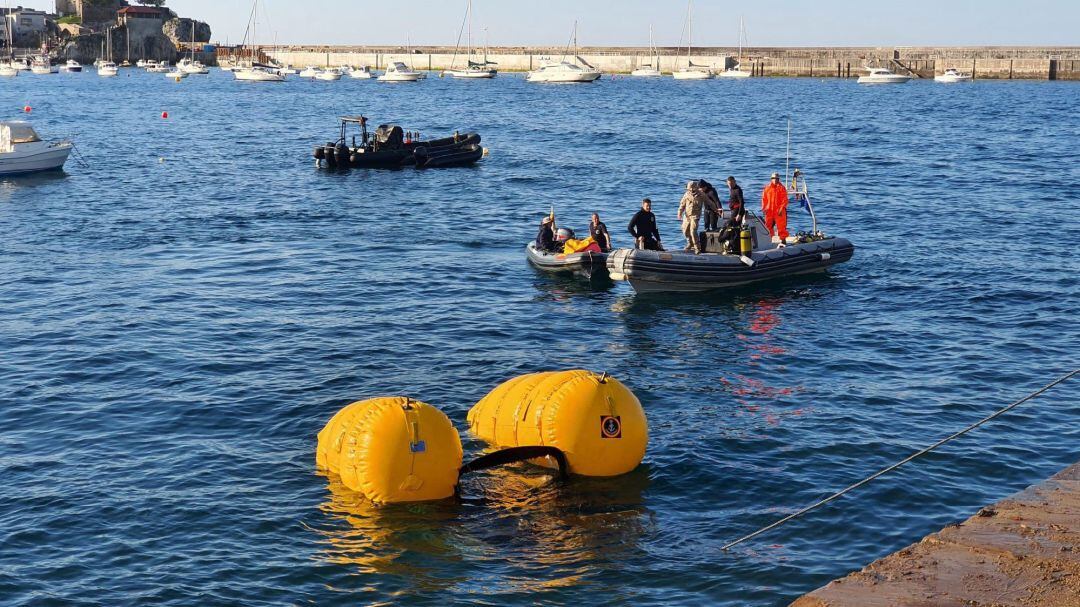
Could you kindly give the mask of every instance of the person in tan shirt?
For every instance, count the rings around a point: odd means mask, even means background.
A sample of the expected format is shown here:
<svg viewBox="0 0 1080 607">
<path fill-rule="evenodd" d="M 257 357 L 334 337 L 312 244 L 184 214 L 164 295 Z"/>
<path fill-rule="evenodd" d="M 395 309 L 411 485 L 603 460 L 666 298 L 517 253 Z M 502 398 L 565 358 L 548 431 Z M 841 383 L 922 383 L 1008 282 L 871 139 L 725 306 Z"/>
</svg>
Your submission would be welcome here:
<svg viewBox="0 0 1080 607">
<path fill-rule="evenodd" d="M 677 216 L 682 222 L 682 229 L 687 241 L 685 251 L 701 252 L 698 234 L 698 228 L 702 212 L 706 202 L 705 196 L 696 181 L 692 181 L 687 184 L 686 191 L 681 200 L 678 209 Z"/>
</svg>

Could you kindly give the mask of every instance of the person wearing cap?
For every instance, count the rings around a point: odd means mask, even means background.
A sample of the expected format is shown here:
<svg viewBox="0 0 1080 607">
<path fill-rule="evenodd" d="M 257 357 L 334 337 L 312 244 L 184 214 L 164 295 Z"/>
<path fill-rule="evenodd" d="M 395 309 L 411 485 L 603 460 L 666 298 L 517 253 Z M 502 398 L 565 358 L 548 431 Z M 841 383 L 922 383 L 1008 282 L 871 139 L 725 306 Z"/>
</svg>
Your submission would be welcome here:
<svg viewBox="0 0 1080 607">
<path fill-rule="evenodd" d="M 698 228 L 705 200 L 705 196 L 696 181 L 687 182 L 686 190 L 679 204 L 677 216 L 682 222 L 682 228 L 687 244 L 684 250 L 700 253 L 701 249 L 699 245 Z"/>
<path fill-rule="evenodd" d="M 651 202 L 650 198 L 643 198 L 641 208 L 633 217 L 628 226 L 628 230 L 634 238 L 636 249 L 663 251 L 659 232 L 657 227 L 655 215 L 651 211 Z"/>
<path fill-rule="evenodd" d="M 722 218 L 722 206 L 716 188 L 703 178 L 697 181 L 704 199 L 704 207 L 705 231 L 714 231 L 718 229 L 719 220 Z"/>
<path fill-rule="evenodd" d="M 762 196 L 762 210 L 765 226 L 769 231 L 771 237 L 779 237 L 781 245 L 785 243 L 788 236 L 787 225 L 788 192 L 781 181 L 778 173 L 774 172 L 771 176 L 770 182 L 764 189 Z"/>
<path fill-rule="evenodd" d="M 538 234 L 535 240 L 535 246 L 537 250 L 544 252 L 562 253 L 563 244 L 556 242 L 556 235 L 554 217 L 550 215 L 544 217 L 540 225 Z"/>
</svg>

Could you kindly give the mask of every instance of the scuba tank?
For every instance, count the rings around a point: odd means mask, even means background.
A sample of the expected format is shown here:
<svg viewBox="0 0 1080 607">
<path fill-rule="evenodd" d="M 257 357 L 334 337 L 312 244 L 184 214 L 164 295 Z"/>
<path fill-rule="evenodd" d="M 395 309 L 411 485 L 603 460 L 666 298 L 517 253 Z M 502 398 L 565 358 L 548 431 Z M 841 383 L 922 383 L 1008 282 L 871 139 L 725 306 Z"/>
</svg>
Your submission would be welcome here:
<svg viewBox="0 0 1080 607">
<path fill-rule="evenodd" d="M 751 254 L 753 249 L 752 236 L 752 228 L 748 225 L 744 225 L 741 229 L 739 234 L 740 252 L 741 255 L 749 257 Z"/>
</svg>

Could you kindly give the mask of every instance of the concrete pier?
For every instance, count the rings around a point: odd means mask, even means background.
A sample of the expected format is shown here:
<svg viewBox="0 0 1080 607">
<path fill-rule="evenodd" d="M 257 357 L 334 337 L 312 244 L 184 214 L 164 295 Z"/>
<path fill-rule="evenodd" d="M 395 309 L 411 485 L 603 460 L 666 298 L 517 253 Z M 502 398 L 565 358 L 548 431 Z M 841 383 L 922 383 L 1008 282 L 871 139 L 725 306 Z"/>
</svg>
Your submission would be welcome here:
<svg viewBox="0 0 1080 607">
<path fill-rule="evenodd" d="M 738 57 L 738 49 L 727 47 L 694 48 L 692 62 L 721 70 L 738 64 L 756 76 L 835 78 L 854 78 L 864 74 L 867 66 L 883 67 L 929 79 L 951 67 L 972 73 L 976 79 L 1080 80 L 1080 47 L 914 47 L 748 48 Z M 331 46 L 290 46 L 263 50 L 267 55 L 284 64 L 295 66 L 369 66 L 380 70 L 393 61 L 404 61 L 418 69 L 438 71 L 461 66 L 466 58 L 452 47 L 439 46 L 399 47 Z M 581 47 L 576 53 L 591 64 L 608 73 L 627 73 L 651 60 L 648 49 L 636 47 Z M 528 71 L 537 68 L 545 58 L 559 59 L 567 50 L 563 47 L 491 47 L 486 56 L 502 71 Z M 668 72 L 686 65 L 685 49 L 666 47 L 658 49 L 660 70 Z M 229 49 L 219 49 L 222 55 Z"/>
<path fill-rule="evenodd" d="M 1080 464 L 1075 464 L 1043 482 L 981 510 L 966 521 L 925 537 L 920 542 L 874 562 L 863 569 L 835 581 L 796 600 L 790 607 L 1077 607 L 1080 603 Z"/>
</svg>

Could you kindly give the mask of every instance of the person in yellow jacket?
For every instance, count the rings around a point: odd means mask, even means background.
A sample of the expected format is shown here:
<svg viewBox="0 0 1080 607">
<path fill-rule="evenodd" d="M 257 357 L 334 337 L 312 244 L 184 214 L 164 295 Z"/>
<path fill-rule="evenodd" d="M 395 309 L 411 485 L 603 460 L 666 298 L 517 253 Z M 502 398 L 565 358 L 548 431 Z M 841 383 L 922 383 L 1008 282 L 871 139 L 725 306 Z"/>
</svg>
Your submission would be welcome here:
<svg viewBox="0 0 1080 607">
<path fill-rule="evenodd" d="M 705 205 L 705 196 L 696 181 L 689 181 L 685 193 L 680 201 L 677 214 L 678 219 L 682 220 L 682 229 L 687 241 L 684 251 L 693 251 L 701 254 L 701 249 L 698 234 L 698 229 L 702 211 Z"/>
<path fill-rule="evenodd" d="M 778 173 L 774 172 L 771 176 L 770 182 L 764 189 L 762 196 L 762 204 L 761 209 L 766 227 L 769 231 L 771 237 L 778 236 L 781 244 L 785 243 L 788 236 L 787 223 L 788 192 L 781 181 Z"/>
</svg>

